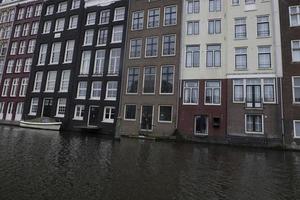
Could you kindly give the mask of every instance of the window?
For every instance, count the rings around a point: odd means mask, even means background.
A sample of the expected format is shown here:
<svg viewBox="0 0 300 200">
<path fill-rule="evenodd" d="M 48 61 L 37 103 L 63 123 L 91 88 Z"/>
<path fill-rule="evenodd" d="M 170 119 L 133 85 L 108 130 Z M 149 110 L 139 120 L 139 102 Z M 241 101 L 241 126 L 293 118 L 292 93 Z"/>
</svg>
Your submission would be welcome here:
<svg viewBox="0 0 300 200">
<path fill-rule="evenodd" d="M 12 42 L 10 53 L 10 55 L 16 55 L 17 49 L 17 47 L 18 43 L 16 42 Z"/>
<path fill-rule="evenodd" d="M 172 122 L 172 106 L 159 106 L 159 120 L 157 121 L 161 122 L 165 122 L 170 123 Z"/>
<path fill-rule="evenodd" d="M 14 78 L 16 79 L 13 79 L 11 88 L 10 95 L 12 97 L 16 97 L 18 84 L 19 83 L 19 79 L 18 78 Z"/>
<path fill-rule="evenodd" d="M 119 7 L 121 8 L 116 8 L 115 10 L 114 17 L 114 21 L 119 21 L 124 20 L 125 14 L 125 7 Z"/>
<path fill-rule="evenodd" d="M 78 15 L 72 15 L 74 16 L 70 16 L 69 21 L 69 28 L 67 29 L 76 29 L 77 28 L 78 20 Z"/>
<path fill-rule="evenodd" d="M 103 122 L 108 123 L 114 123 L 115 113 L 115 107 L 104 107 Z"/>
<path fill-rule="evenodd" d="M 70 75 L 70 70 L 65 70 L 63 71 L 62 72 L 61 76 L 60 87 L 59 92 L 68 92 L 69 85 Z"/>
<path fill-rule="evenodd" d="M 251 4 L 255 4 L 255 0 L 245 0 L 245 4 L 247 5 Z"/>
<path fill-rule="evenodd" d="M 105 50 L 97 50 L 95 54 L 95 61 L 93 74 L 96 75 L 103 75 L 104 66 L 105 62 Z"/>
<path fill-rule="evenodd" d="M 5 102 L 0 102 L 0 115 L 4 116 L 3 115 L 4 111 Z"/>
<path fill-rule="evenodd" d="M 164 8 L 164 26 L 169 26 L 178 24 L 177 23 L 177 6 L 175 5 L 171 6 L 168 6 Z"/>
<path fill-rule="evenodd" d="M 33 6 L 28 6 L 26 10 L 26 18 L 28 18 L 32 17 L 33 11 Z"/>
<path fill-rule="evenodd" d="M 6 73 L 12 73 L 13 71 L 13 69 L 15 62 L 14 60 L 9 60 L 7 64 Z"/>
<path fill-rule="evenodd" d="M 107 44 L 108 34 L 108 30 L 106 29 L 99 29 L 97 41 L 97 45 L 101 46 L 105 46 Z"/>
<path fill-rule="evenodd" d="M 128 69 L 127 86 L 127 90 L 126 92 L 130 94 L 137 94 L 138 90 L 138 86 L 139 78 L 140 69 L 136 67 L 132 67 Z"/>
<path fill-rule="evenodd" d="M 161 73 L 161 82 L 160 93 L 163 94 L 172 94 L 173 92 L 174 86 L 173 88 L 174 82 L 174 66 L 162 66 Z"/>
<path fill-rule="evenodd" d="M 55 88 L 56 79 L 57 73 L 56 71 L 49 71 L 47 76 L 47 80 L 45 90 L 45 92 L 54 92 Z"/>
<path fill-rule="evenodd" d="M 156 9 L 152 9 L 148 10 L 148 19 L 147 28 L 154 28 L 159 27 L 160 23 L 160 9 L 158 8 L 154 8 Z"/>
<path fill-rule="evenodd" d="M 94 100 L 100 100 L 101 98 L 102 82 L 100 81 L 94 81 L 93 83 L 92 81 L 91 94 L 90 98 Z"/>
<path fill-rule="evenodd" d="M 94 44 L 93 43 L 94 30 L 92 29 L 90 30 L 86 30 L 85 33 L 84 40 L 84 44 L 82 45 L 86 46 Z"/>
<path fill-rule="evenodd" d="M 75 45 L 75 40 L 68 40 L 66 43 L 65 52 L 64 59 L 64 63 L 72 63 L 73 58 L 73 54 Z"/>
<path fill-rule="evenodd" d="M 263 79 L 263 83 L 264 97 L 263 96 L 264 100 L 264 103 L 274 103 L 276 102 L 275 95 L 276 97 L 275 92 L 275 79 L 269 78 L 271 79 Z"/>
<path fill-rule="evenodd" d="M 81 61 L 80 74 L 83 75 L 88 75 L 89 73 L 90 64 L 91 56 L 91 51 L 83 51 L 82 54 Z"/>
<path fill-rule="evenodd" d="M 118 75 L 119 73 L 120 65 L 120 61 L 121 49 L 119 48 L 114 48 L 116 49 L 111 49 L 110 53 L 110 57 L 108 73 L 110 75 Z"/>
<path fill-rule="evenodd" d="M 166 35 L 164 36 L 163 37 L 163 54 L 161 55 L 166 56 L 171 56 L 175 55 L 176 49 L 176 35 Z"/>
<path fill-rule="evenodd" d="M 269 46 L 259 46 L 258 49 L 258 67 L 261 69 L 266 69 L 271 68 L 271 47 Z"/>
<path fill-rule="evenodd" d="M 293 121 L 294 127 L 294 138 L 300 138 L 300 120 L 295 120 Z"/>
<path fill-rule="evenodd" d="M 125 109 L 124 120 L 136 120 L 136 105 L 125 105 Z"/>
<path fill-rule="evenodd" d="M 25 59 L 24 72 L 30 72 L 32 63 L 32 58 L 27 58 Z"/>
<path fill-rule="evenodd" d="M 187 35 L 199 35 L 199 21 L 188 21 L 187 24 Z"/>
<path fill-rule="evenodd" d="M 20 97 L 25 97 L 26 95 L 27 88 L 28 84 L 28 78 L 24 78 L 21 80 L 21 84 L 19 94 Z"/>
<path fill-rule="evenodd" d="M 65 20 L 64 18 L 60 18 L 58 19 L 57 19 L 55 24 L 55 28 L 54 32 L 60 32 L 64 30 Z"/>
<path fill-rule="evenodd" d="M 38 107 L 38 103 L 39 99 L 37 98 L 32 98 L 31 101 L 30 110 L 29 115 L 31 115 L 35 116 L 37 113 Z"/>
<path fill-rule="evenodd" d="M 209 127 L 208 120 L 208 116 L 204 115 L 199 115 L 201 116 L 197 116 L 195 117 L 194 126 L 194 135 L 198 136 L 199 135 L 208 135 L 208 125 Z"/>
<path fill-rule="evenodd" d="M 134 39 L 130 40 L 130 58 L 141 58 L 142 43 L 142 39 Z"/>
<path fill-rule="evenodd" d="M 196 105 L 198 104 L 199 94 L 199 85 L 198 81 L 184 81 L 183 86 L 183 104 L 189 104 Z"/>
<path fill-rule="evenodd" d="M 25 53 L 26 45 L 26 41 L 21 41 L 20 43 L 19 50 L 18 54 L 24 54 Z"/>
<path fill-rule="evenodd" d="M 235 20 L 235 39 L 245 39 L 247 36 L 246 19 L 247 18 L 238 18 L 236 19 Z"/>
<path fill-rule="evenodd" d="M 46 60 L 47 53 L 47 49 L 48 45 L 46 44 L 41 44 L 40 48 L 38 61 L 38 65 L 44 65 Z"/>
<path fill-rule="evenodd" d="M 300 103 L 300 77 L 292 77 L 293 93 L 293 103 Z"/>
<path fill-rule="evenodd" d="M 60 53 L 61 47 L 61 43 L 59 42 L 54 43 L 52 44 L 52 48 L 50 57 L 50 61 L 49 64 L 58 64 L 59 62 Z"/>
<path fill-rule="evenodd" d="M 34 16 L 36 17 L 41 16 L 42 8 L 42 4 L 37 4 L 35 8 Z"/>
<path fill-rule="evenodd" d="M 207 45 L 207 58 L 206 63 L 207 67 L 221 67 L 221 45 L 219 44 L 215 44 L 217 45 Z"/>
<path fill-rule="evenodd" d="M 221 11 L 221 0 L 209 0 L 209 12 L 217 12 Z"/>
<path fill-rule="evenodd" d="M 47 5 L 46 11 L 46 15 L 52 15 L 54 11 L 54 5 L 49 5 L 48 7 Z"/>
<path fill-rule="evenodd" d="M 51 26 L 52 22 L 50 21 L 45 21 L 44 24 L 43 30 L 43 34 L 45 34 L 50 33 L 51 29 Z"/>
<path fill-rule="evenodd" d="M 100 22 L 98 23 L 103 24 L 108 24 L 110 19 L 110 11 L 108 10 L 103 10 L 105 11 L 101 11 L 100 16 Z"/>
<path fill-rule="evenodd" d="M 270 36 L 269 18 L 269 16 L 258 16 L 257 19 L 257 36 L 260 37 L 266 37 Z"/>
<path fill-rule="evenodd" d="M 136 11 L 138 12 L 133 12 L 132 17 L 132 30 L 141 30 L 143 29 L 144 19 L 144 11 Z"/>
<path fill-rule="evenodd" d="M 79 81 L 81 82 L 78 82 L 77 99 L 84 99 L 86 98 L 87 88 L 87 82 L 83 81 Z"/>
<path fill-rule="evenodd" d="M 36 35 L 38 33 L 39 23 L 40 22 L 33 22 L 32 24 L 31 31 L 31 35 Z"/>
<path fill-rule="evenodd" d="M 66 2 L 62 2 L 58 4 L 58 8 L 57 13 L 65 12 L 67 9 L 67 4 L 68 6 L 67 2 L 66 0 Z"/>
<path fill-rule="evenodd" d="M 16 38 L 20 36 L 21 30 L 21 25 L 16 25 L 15 27 L 14 34 L 14 38 Z M 1 34 L 0 34 L 1 39 L 2 38 L 3 38 L 3 36 L 1 38 L 1 36 L 2 35 L 4 34 L 4 29 L 2 29 L 3 33 Z"/>
<path fill-rule="evenodd" d="M 10 79 L 5 79 L 3 84 L 2 93 L 2 97 L 6 97 L 8 95 L 8 91 L 10 83 Z"/>
<path fill-rule="evenodd" d="M 80 7 L 80 0 L 73 0 L 72 2 L 71 9 L 76 9 Z"/>
<path fill-rule="evenodd" d="M 63 117 L 65 116 L 66 108 L 66 102 L 67 102 L 66 98 L 59 98 L 58 101 L 57 106 L 56 117 Z"/>
<path fill-rule="evenodd" d="M 17 20 L 20 20 L 24 18 L 25 10 L 25 8 L 20 8 L 18 12 Z M 7 14 L 6 12 L 5 14 Z"/>
<path fill-rule="evenodd" d="M 220 81 L 206 81 L 205 84 L 205 104 L 208 105 L 220 105 L 221 103 L 221 85 Z"/>
<path fill-rule="evenodd" d="M 208 23 L 208 33 L 211 34 L 220 34 L 221 32 L 221 20 L 219 19 L 211 19 L 213 20 L 209 20 Z"/>
<path fill-rule="evenodd" d="M 117 92 L 118 82 L 116 81 L 108 81 L 107 84 L 106 92 L 106 96 L 105 100 L 115 101 L 117 97 Z"/>
<path fill-rule="evenodd" d="M 29 32 L 29 25 L 30 27 L 29 23 L 25 23 L 23 26 L 22 36 L 28 36 Z"/>
<path fill-rule="evenodd" d="M 300 62 L 300 40 L 293 40 L 291 41 L 292 57 L 292 61 L 295 62 Z"/>
<path fill-rule="evenodd" d="M 300 5 L 295 5 L 297 6 L 290 6 L 289 9 L 289 13 L 290 25 L 291 27 L 300 26 Z"/>
<path fill-rule="evenodd" d="M 247 114 L 246 117 L 246 133 L 263 134 L 263 116 L 261 115 L 257 115 Z"/>
<path fill-rule="evenodd" d="M 123 32 L 123 26 L 121 25 L 117 25 L 119 26 L 114 26 L 113 28 L 112 37 L 112 41 L 110 42 L 114 43 L 118 43 L 122 42 Z"/>
<path fill-rule="evenodd" d="M 22 68 L 23 60 L 24 59 L 17 59 L 16 63 L 15 72 L 16 73 L 20 73 Z"/>
<path fill-rule="evenodd" d="M 244 96 L 244 80 L 242 79 L 235 79 L 237 80 L 233 80 L 233 91 L 234 89 L 233 96 L 233 102 L 243 102 L 245 101 Z"/>
<path fill-rule="evenodd" d="M 238 70 L 243 70 L 247 69 L 247 48 L 243 48 L 244 47 L 240 48 L 235 48 L 235 69 Z"/>
<path fill-rule="evenodd" d="M 156 37 L 147 37 L 146 40 L 146 47 L 145 52 L 146 50 L 145 55 L 146 53 L 145 57 L 157 57 L 158 53 L 158 42 L 159 38 L 155 36 Z"/>
<path fill-rule="evenodd" d="M 186 0 L 187 4 L 187 12 L 188 14 L 199 13 L 200 11 L 200 1 L 198 0 Z"/>
<path fill-rule="evenodd" d="M 200 65 L 200 45 L 190 45 L 186 46 L 186 67 L 188 68 L 195 67 L 199 67 Z"/>
<path fill-rule="evenodd" d="M 88 13 L 87 16 L 86 21 L 86 25 L 94 25 L 96 21 L 96 12 L 91 12 L 93 13 Z"/>
<path fill-rule="evenodd" d="M 76 105 L 75 108 L 74 115 L 74 119 L 77 120 L 83 120 L 85 107 L 84 105 Z"/>
<path fill-rule="evenodd" d="M 144 70 L 144 76 L 143 89 L 143 93 L 146 94 L 154 94 L 155 92 L 156 75 L 156 67 L 151 66 L 149 67 L 145 67 Z"/>
<path fill-rule="evenodd" d="M 33 92 L 40 92 L 41 88 L 42 80 L 43 72 L 36 72 L 35 77 L 34 85 L 33 88 Z"/>
<path fill-rule="evenodd" d="M 27 53 L 34 53 L 34 52 L 36 41 L 34 38 L 33 40 L 29 40 L 28 46 Z"/>
</svg>

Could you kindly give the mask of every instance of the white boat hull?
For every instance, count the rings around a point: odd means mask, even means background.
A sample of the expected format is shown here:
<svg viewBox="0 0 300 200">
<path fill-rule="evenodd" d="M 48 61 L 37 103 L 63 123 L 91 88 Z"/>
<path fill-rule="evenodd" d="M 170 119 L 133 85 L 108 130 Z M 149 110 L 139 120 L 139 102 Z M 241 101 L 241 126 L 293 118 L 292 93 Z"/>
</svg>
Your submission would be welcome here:
<svg viewBox="0 0 300 200">
<path fill-rule="evenodd" d="M 59 131 L 61 127 L 62 123 L 62 122 L 45 123 L 32 122 L 20 121 L 20 127 L 29 128 L 39 129 L 50 130 Z"/>
</svg>

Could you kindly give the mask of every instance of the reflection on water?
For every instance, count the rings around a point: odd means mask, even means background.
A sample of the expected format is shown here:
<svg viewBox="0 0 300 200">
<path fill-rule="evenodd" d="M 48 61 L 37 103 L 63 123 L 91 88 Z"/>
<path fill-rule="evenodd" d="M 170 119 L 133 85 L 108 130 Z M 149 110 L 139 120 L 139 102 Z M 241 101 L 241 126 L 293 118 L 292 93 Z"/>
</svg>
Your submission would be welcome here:
<svg viewBox="0 0 300 200">
<path fill-rule="evenodd" d="M 300 153 L 292 152 L 286 152 L 258 149 L 246 149 L 218 146 L 207 146 L 199 144 L 188 144 L 162 143 L 150 141 L 129 140 L 125 139 L 120 142 L 115 142 L 91 135 L 87 136 L 75 134 L 60 134 L 52 132 L 5 127 L 0 127 L 0 199 L 11 200 L 36 199 L 67 200 L 87 199 L 108 200 L 193 200 L 210 199 L 214 200 L 225 199 L 235 200 L 252 199 L 285 199 L 289 200 L 300 199 Z"/>
</svg>

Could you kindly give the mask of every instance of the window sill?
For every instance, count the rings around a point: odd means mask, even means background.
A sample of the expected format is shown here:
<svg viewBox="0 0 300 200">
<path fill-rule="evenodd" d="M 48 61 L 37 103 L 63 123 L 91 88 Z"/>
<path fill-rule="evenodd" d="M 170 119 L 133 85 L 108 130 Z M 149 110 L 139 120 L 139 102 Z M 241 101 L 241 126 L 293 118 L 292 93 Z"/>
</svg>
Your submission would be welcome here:
<svg viewBox="0 0 300 200">
<path fill-rule="evenodd" d="M 181 105 L 186 106 L 198 106 L 198 102 L 197 104 L 195 103 L 184 103 Z"/>
<path fill-rule="evenodd" d="M 104 99 L 106 101 L 116 101 L 116 99 L 106 99 L 108 98 Z"/>
<path fill-rule="evenodd" d="M 83 118 L 74 118 L 71 120 L 79 121 L 83 121 Z"/>
<path fill-rule="evenodd" d="M 264 134 L 264 132 L 247 132 L 246 130 L 245 134 L 252 135 L 263 136 Z"/>
<path fill-rule="evenodd" d="M 272 38 L 272 36 L 270 35 L 268 36 L 257 36 L 257 39 L 261 39 Z"/>
<path fill-rule="evenodd" d="M 36 112 L 34 115 L 34 113 L 30 113 L 27 115 L 32 116 L 36 116 Z"/>
<path fill-rule="evenodd" d="M 174 122 L 170 121 L 160 121 L 158 120 L 159 123 L 166 124 L 172 124 Z"/>
<path fill-rule="evenodd" d="M 82 98 L 77 97 L 77 98 L 74 99 L 78 100 L 86 100 L 86 98 Z"/>
<path fill-rule="evenodd" d="M 221 106 L 221 104 L 210 104 L 204 103 L 205 106 Z"/>
<path fill-rule="evenodd" d="M 60 118 L 64 118 L 66 116 L 62 115 L 56 115 L 53 117 Z"/>
<path fill-rule="evenodd" d="M 91 98 L 88 100 L 96 101 L 100 101 L 102 99 L 100 98 Z"/>
<path fill-rule="evenodd" d="M 137 120 L 135 119 L 125 119 L 124 117 L 124 121 L 136 122 L 135 121 Z"/>
<path fill-rule="evenodd" d="M 110 124 L 114 123 L 114 121 L 108 120 L 103 120 L 102 123 L 112 123 Z"/>
</svg>

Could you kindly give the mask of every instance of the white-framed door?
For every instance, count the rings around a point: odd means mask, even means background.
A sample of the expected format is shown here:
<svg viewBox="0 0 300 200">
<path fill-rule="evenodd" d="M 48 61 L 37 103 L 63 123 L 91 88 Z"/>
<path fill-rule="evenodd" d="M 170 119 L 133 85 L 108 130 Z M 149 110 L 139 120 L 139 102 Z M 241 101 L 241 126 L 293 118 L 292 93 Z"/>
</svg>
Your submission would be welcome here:
<svg viewBox="0 0 300 200">
<path fill-rule="evenodd" d="M 15 118 L 14 120 L 16 121 L 20 121 L 21 120 L 24 106 L 24 102 L 21 102 L 17 103 Z"/>
<path fill-rule="evenodd" d="M 88 120 L 87 124 L 88 126 L 92 126 L 93 127 L 98 125 L 99 124 L 98 121 L 99 121 L 100 107 L 98 106 L 90 106 L 89 109 Z"/>
<path fill-rule="evenodd" d="M 5 120 L 9 121 L 12 120 L 13 110 L 13 102 L 9 102 L 7 106 L 6 117 L 5 115 Z"/>
</svg>

